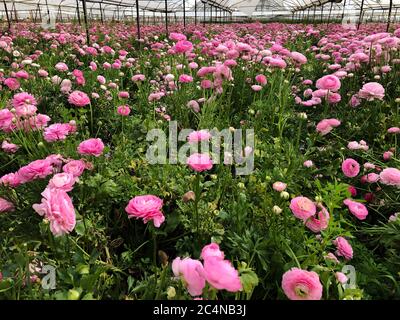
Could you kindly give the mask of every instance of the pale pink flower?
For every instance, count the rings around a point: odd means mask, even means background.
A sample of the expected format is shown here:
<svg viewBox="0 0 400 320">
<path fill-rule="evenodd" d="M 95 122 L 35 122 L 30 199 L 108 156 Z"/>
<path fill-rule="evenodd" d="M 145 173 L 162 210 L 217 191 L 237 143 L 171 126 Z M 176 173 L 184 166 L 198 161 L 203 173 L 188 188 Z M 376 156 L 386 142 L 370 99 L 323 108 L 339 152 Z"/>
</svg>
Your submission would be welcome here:
<svg viewBox="0 0 400 320">
<path fill-rule="evenodd" d="M 380 181 L 382 184 L 394 186 L 400 187 L 400 170 L 399 170 L 395 168 L 385 168 L 380 174 Z"/>
<path fill-rule="evenodd" d="M 341 165 L 342 170 L 346 177 L 353 177 L 357 176 L 360 170 L 360 166 L 358 162 L 355 160 L 351 158 L 348 158 L 342 162 L 342 167 Z"/>
<path fill-rule="evenodd" d="M 289 206 L 293 214 L 298 218 L 304 220 L 306 220 L 312 216 L 315 215 L 316 211 L 316 205 L 309 199 L 305 197 L 300 196 L 291 200 L 290 206 Z"/>
<path fill-rule="evenodd" d="M 336 271 L 335 276 L 339 283 L 340 282 L 341 284 L 345 284 L 348 280 L 347 276 L 343 273 L 341 272 L 337 272 Z"/>
<path fill-rule="evenodd" d="M 202 141 L 209 141 L 211 137 L 211 135 L 208 130 L 202 129 L 204 130 L 195 131 L 191 132 L 188 136 L 188 142 L 191 143 L 196 143 Z"/>
<path fill-rule="evenodd" d="M 195 296 L 203 295 L 201 294 L 205 286 L 205 276 L 203 266 L 200 261 L 189 258 L 185 258 L 181 260 L 178 256 L 177 258 L 173 260 L 172 265 L 172 270 L 175 276 L 182 278 L 187 289 L 190 295 Z"/>
<path fill-rule="evenodd" d="M 74 177 L 78 177 L 82 175 L 82 174 L 86 168 L 85 162 L 82 160 L 71 160 L 63 166 L 62 170 L 66 173 L 72 174 Z"/>
<path fill-rule="evenodd" d="M 347 240 L 345 238 L 341 237 L 337 237 L 336 239 L 332 241 L 334 245 L 335 245 L 337 249 L 336 251 L 336 255 L 341 256 L 342 256 L 347 260 L 348 260 L 352 259 L 353 255 L 353 250 L 351 246 Z"/>
<path fill-rule="evenodd" d="M 190 156 L 189 156 L 187 160 L 187 164 L 191 169 L 195 171 L 200 172 L 211 169 L 213 165 L 213 163 L 211 159 L 208 154 L 205 154 L 195 153 Z"/>
<path fill-rule="evenodd" d="M 342 202 L 348 207 L 348 208 L 351 213 L 360 220 L 365 220 L 368 214 L 368 210 L 364 204 L 354 201 L 350 199 L 347 199 Z"/>
<path fill-rule="evenodd" d="M 48 186 L 48 188 L 54 189 L 54 188 L 63 190 L 66 192 L 68 192 L 72 190 L 74 185 L 76 181 L 76 176 L 75 178 L 73 174 L 67 173 L 58 173 L 53 176 L 50 180 Z"/>
<path fill-rule="evenodd" d="M 273 183 L 273 189 L 278 192 L 281 192 L 285 190 L 287 186 L 287 184 L 279 181 Z"/>
<path fill-rule="evenodd" d="M 202 251 L 201 252 L 201 259 L 205 260 L 210 257 L 217 257 L 221 259 L 224 259 L 224 252 L 220 250 L 219 245 L 216 243 L 212 243 L 203 247 Z"/>
<path fill-rule="evenodd" d="M 104 145 L 101 139 L 99 138 L 92 138 L 84 141 L 80 143 L 77 149 L 77 150 L 79 154 L 88 155 L 92 155 L 96 157 L 99 157 L 102 153 L 104 149 Z"/>
<path fill-rule="evenodd" d="M 319 300 L 322 298 L 322 294 L 323 288 L 319 278 L 318 274 L 312 271 L 308 271 L 297 268 L 293 268 L 286 272 L 285 272 L 282 278 L 282 288 L 286 296 L 291 300 Z"/>
<path fill-rule="evenodd" d="M 83 107 L 90 104 L 90 99 L 87 94 L 81 91 L 76 90 L 71 93 L 68 98 L 68 102 L 73 105 L 79 107 Z"/>
<path fill-rule="evenodd" d="M 9 141 L 4 140 L 2 143 L 1 147 L 3 150 L 4 151 L 8 153 L 15 153 L 19 148 L 19 146 L 15 144 L 11 143 L 7 142 Z"/>
<path fill-rule="evenodd" d="M 305 167 L 309 168 L 313 166 L 314 164 L 312 160 L 306 160 L 303 164 Z"/>
<path fill-rule="evenodd" d="M 340 79 L 337 77 L 333 75 L 327 75 L 317 80 L 316 85 L 317 88 L 320 89 L 333 91 L 337 91 L 340 89 L 341 85 Z"/>
<path fill-rule="evenodd" d="M 369 101 L 376 99 L 382 100 L 383 99 L 385 94 L 385 90 L 383 86 L 380 84 L 376 82 L 369 82 L 371 83 L 366 83 L 360 90 L 358 94 L 359 97 L 365 99 Z"/>
<path fill-rule="evenodd" d="M 71 199 L 65 191 L 61 189 L 46 188 L 42 193 L 43 198 L 40 204 L 35 204 L 31 207 L 40 215 L 45 217 L 50 223 L 50 230 L 55 236 L 59 236 L 70 233 L 74 229 L 76 222 L 75 210 L 73 205 Z"/>
<path fill-rule="evenodd" d="M 161 211 L 163 204 L 163 200 L 153 195 L 143 195 L 141 196 L 137 196 L 130 200 L 128 204 L 125 209 L 128 214 L 129 218 L 133 217 L 137 219 L 142 218 L 145 224 L 152 219 L 154 226 L 158 228 L 165 221 L 165 217 Z"/>
<path fill-rule="evenodd" d="M 0 197 L 0 213 L 9 212 L 11 212 L 15 210 L 14 204 L 10 202 L 5 199 Z"/>
<path fill-rule="evenodd" d="M 316 204 L 318 209 L 315 215 L 312 216 L 305 220 L 305 226 L 315 233 L 320 232 L 326 229 L 327 229 L 329 222 L 330 217 L 329 213 L 326 209 L 325 207 L 320 204 Z"/>
<path fill-rule="evenodd" d="M 123 106 L 119 106 L 117 109 L 118 114 L 122 115 L 123 116 L 128 116 L 130 114 L 131 110 L 128 105 L 121 105 Z"/>
<path fill-rule="evenodd" d="M 32 162 L 27 165 L 20 168 L 17 173 L 19 179 L 21 183 L 24 183 L 29 182 L 33 180 L 46 177 L 53 173 L 53 167 L 50 161 L 51 160 L 44 159 L 40 159 Z"/>
<path fill-rule="evenodd" d="M 224 289 L 230 292 L 236 292 L 242 290 L 242 286 L 238 272 L 232 265 L 229 260 L 224 260 L 217 256 L 208 256 L 204 261 L 204 271 L 205 277 L 208 283 L 213 287 L 219 290 L 223 290 Z"/>
</svg>

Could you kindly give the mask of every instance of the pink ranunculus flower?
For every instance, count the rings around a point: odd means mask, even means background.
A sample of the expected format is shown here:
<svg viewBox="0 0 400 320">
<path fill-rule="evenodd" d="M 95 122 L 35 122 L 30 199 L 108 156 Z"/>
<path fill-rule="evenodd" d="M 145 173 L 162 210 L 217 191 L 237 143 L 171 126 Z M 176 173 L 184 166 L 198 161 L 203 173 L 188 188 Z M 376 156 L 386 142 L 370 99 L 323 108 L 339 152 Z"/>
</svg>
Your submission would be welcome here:
<svg viewBox="0 0 400 320">
<path fill-rule="evenodd" d="M 260 85 L 265 86 L 267 83 L 268 82 L 266 76 L 262 74 L 257 74 L 259 75 L 256 75 L 255 79 Z"/>
<path fill-rule="evenodd" d="M 307 160 L 305 161 L 304 161 L 303 165 L 308 168 L 312 167 L 314 164 L 312 160 Z"/>
<path fill-rule="evenodd" d="M 71 160 L 63 166 L 62 171 L 63 169 L 63 172 L 71 174 L 75 177 L 80 177 L 86 168 L 86 165 L 84 161 L 82 160 Z"/>
<path fill-rule="evenodd" d="M 351 158 L 348 158 L 342 162 L 342 170 L 346 177 L 356 177 L 358 174 L 360 170 L 360 166 L 358 162 L 355 160 Z"/>
<path fill-rule="evenodd" d="M 131 110 L 128 105 L 121 105 L 123 106 L 119 106 L 117 109 L 118 114 L 122 115 L 123 116 L 128 116 L 130 114 Z"/>
<path fill-rule="evenodd" d="M 380 182 L 385 185 L 388 185 L 400 187 L 400 170 L 395 168 L 386 168 L 379 173 L 380 178 Z"/>
<path fill-rule="evenodd" d="M 351 213 L 360 220 L 365 220 L 368 214 L 368 210 L 366 206 L 364 204 L 354 201 L 350 199 L 345 199 L 343 202 L 348 208 Z"/>
<path fill-rule="evenodd" d="M 302 65 L 307 63 L 307 58 L 301 53 L 293 51 L 294 52 L 291 52 L 290 56 L 297 64 Z"/>
<path fill-rule="evenodd" d="M 371 101 L 375 99 L 381 100 L 383 99 L 385 94 L 385 90 L 383 86 L 380 84 L 376 82 L 365 83 L 364 86 L 360 90 L 357 97 Z"/>
<path fill-rule="evenodd" d="M 20 88 L 20 84 L 18 80 L 19 79 L 13 78 L 6 78 L 3 83 L 11 90 L 13 91 L 18 89 Z"/>
<path fill-rule="evenodd" d="M 9 109 L 5 108 L 0 110 L 0 130 L 1 130 L 5 132 L 11 132 L 13 128 L 13 121 L 14 115 Z"/>
<path fill-rule="evenodd" d="M 318 274 L 312 271 L 308 271 L 297 268 L 293 268 L 286 272 L 285 272 L 282 278 L 282 288 L 286 296 L 291 300 L 319 300 L 322 298 L 322 294 L 323 288 L 319 278 Z"/>
<path fill-rule="evenodd" d="M 141 196 L 137 196 L 130 200 L 128 204 L 125 209 L 129 217 L 134 217 L 137 219 L 142 218 L 145 223 L 153 219 L 154 226 L 158 228 L 165 221 L 165 217 L 161 211 L 163 204 L 163 200 L 153 195 L 143 195 Z"/>
<path fill-rule="evenodd" d="M 125 91 L 122 91 L 118 93 L 118 97 L 124 99 L 125 99 L 129 98 L 130 94 L 129 96 L 129 92 Z"/>
<path fill-rule="evenodd" d="M 329 222 L 330 217 L 329 213 L 325 207 L 320 204 L 317 204 L 317 209 L 318 207 L 317 213 L 306 220 L 305 221 L 305 226 L 311 230 L 312 231 L 316 233 L 320 232 L 326 229 L 327 229 Z"/>
<path fill-rule="evenodd" d="M 195 131 L 191 132 L 188 136 L 188 142 L 191 143 L 196 143 L 200 141 L 209 141 L 211 137 L 211 135 L 208 130 L 202 129 L 204 130 Z"/>
<path fill-rule="evenodd" d="M 204 269 L 205 277 L 208 283 L 213 287 L 219 290 L 226 290 L 230 292 L 236 292 L 242 290 L 242 286 L 238 272 L 232 265 L 229 260 L 224 260 L 217 256 L 208 256 L 204 261 Z"/>
<path fill-rule="evenodd" d="M 73 105 L 79 107 L 83 107 L 90 104 L 90 100 L 89 96 L 85 93 L 81 91 L 76 90 L 71 93 L 68 98 L 68 102 Z"/>
<path fill-rule="evenodd" d="M 62 62 L 60 62 L 56 64 L 55 67 L 58 71 L 68 71 L 68 66 L 64 63 Z"/>
<path fill-rule="evenodd" d="M 68 195 L 64 190 L 55 188 L 46 188 L 42 193 L 43 198 L 40 204 L 34 204 L 33 209 L 40 215 L 49 220 L 50 224 L 50 229 L 52 233 L 56 236 L 60 236 L 72 232 L 75 226 L 76 222 L 75 210 L 70 197 Z"/>
<path fill-rule="evenodd" d="M 224 252 L 220 250 L 219 245 L 216 243 L 212 243 L 203 247 L 202 251 L 201 252 L 201 259 L 205 260 L 210 257 L 217 257 L 221 259 L 224 259 Z"/>
<path fill-rule="evenodd" d="M 53 124 L 46 128 L 45 129 L 43 133 L 44 139 L 48 142 L 52 142 L 60 140 L 65 140 L 68 135 L 74 132 L 75 132 L 76 128 L 75 126 L 72 126 L 68 123 L 55 123 L 57 124 Z"/>
<path fill-rule="evenodd" d="M 318 131 L 321 135 L 325 135 L 329 133 L 334 127 L 338 127 L 341 123 L 339 120 L 332 118 L 330 119 L 324 119 L 319 122 L 316 127 L 317 133 Z"/>
<path fill-rule="evenodd" d="M 63 190 L 66 192 L 68 192 L 72 190 L 74 185 L 76 181 L 76 177 L 73 174 L 69 173 L 58 173 L 53 176 L 50 180 L 48 186 L 48 188 L 54 189 L 54 188 Z"/>
<path fill-rule="evenodd" d="M 200 261 L 189 258 L 185 258 L 181 260 L 178 256 L 177 258 L 173 260 L 172 265 L 172 269 L 175 276 L 182 278 L 188 291 L 191 296 L 198 296 L 202 295 L 202 292 L 205 286 L 205 276 L 203 266 Z"/>
<path fill-rule="evenodd" d="M 207 154 L 206 154 L 195 153 L 188 157 L 187 161 L 187 165 L 193 170 L 199 172 L 200 172 L 212 169 L 213 163 L 209 155 Z"/>
<path fill-rule="evenodd" d="M 0 179 L 0 183 L 5 186 L 13 188 L 17 187 L 22 183 L 17 173 L 8 173 L 10 174 L 3 175 Z"/>
<path fill-rule="evenodd" d="M 350 185 L 348 188 L 348 190 L 353 198 L 354 197 L 357 195 L 357 189 L 353 186 Z"/>
<path fill-rule="evenodd" d="M 251 88 L 253 91 L 257 92 L 261 91 L 263 87 L 259 85 L 252 85 Z"/>
<path fill-rule="evenodd" d="M 394 155 L 393 152 L 389 151 L 387 151 L 383 153 L 383 158 L 385 161 L 389 161 L 393 156 Z"/>
<path fill-rule="evenodd" d="M 80 143 L 77 149 L 78 153 L 84 155 L 92 155 L 96 157 L 99 157 L 102 153 L 104 149 L 104 144 L 100 138 L 91 138 Z"/>
<path fill-rule="evenodd" d="M 335 264 L 339 264 L 340 262 L 334 254 L 330 252 L 329 254 L 328 252 L 328 254 L 324 256 L 324 259 L 334 262 Z"/>
<path fill-rule="evenodd" d="M 0 213 L 7 212 L 11 212 L 15 210 L 14 204 L 10 202 L 5 199 L 0 197 Z"/>
<path fill-rule="evenodd" d="M 336 255 L 341 256 L 342 256 L 347 260 L 348 260 L 352 259 L 353 255 L 353 250 L 351 246 L 347 240 L 345 238 L 341 237 L 337 237 L 336 239 L 332 241 L 334 245 L 335 245 L 337 249 L 336 251 Z"/>
<path fill-rule="evenodd" d="M 343 273 L 341 272 L 337 272 L 336 271 L 335 276 L 339 283 L 340 282 L 341 284 L 345 284 L 348 280 L 347 276 Z"/>
<path fill-rule="evenodd" d="M 44 159 L 40 159 L 32 162 L 27 165 L 20 168 L 17 173 L 19 178 L 22 184 L 23 183 L 30 182 L 30 181 L 41 178 L 42 179 L 52 174 L 53 172 L 53 167 L 50 161 L 51 160 Z"/>
<path fill-rule="evenodd" d="M 179 82 L 182 83 L 189 83 L 193 82 L 193 77 L 189 75 L 183 74 L 179 76 Z"/>
<path fill-rule="evenodd" d="M 190 41 L 184 40 L 180 40 L 175 44 L 174 49 L 174 51 L 178 53 L 184 53 L 189 52 L 193 50 L 193 45 Z"/>
<path fill-rule="evenodd" d="M 21 93 L 16 94 L 13 96 L 12 103 L 13 106 L 16 110 L 16 114 L 19 116 L 31 116 L 35 114 L 37 110 L 36 105 L 37 103 L 35 98 L 30 94 L 25 92 L 21 92 Z"/>
<path fill-rule="evenodd" d="M 11 143 L 7 142 L 9 141 L 4 140 L 2 143 L 1 148 L 2 148 L 4 152 L 9 153 L 15 153 L 19 148 L 19 146 L 15 144 Z"/>
<path fill-rule="evenodd" d="M 191 100 L 187 103 L 187 107 L 191 109 L 196 113 L 198 113 L 200 111 L 200 107 L 199 103 L 195 100 Z"/>
<path fill-rule="evenodd" d="M 293 214 L 298 218 L 304 220 L 306 220 L 312 216 L 315 215 L 317 209 L 315 204 L 309 199 L 306 197 L 300 196 L 291 200 L 290 206 L 289 206 Z"/>
<path fill-rule="evenodd" d="M 400 128 L 398 127 L 392 127 L 388 129 L 387 132 L 392 134 L 396 134 L 400 132 Z"/>
<path fill-rule="evenodd" d="M 337 91 L 340 89 L 341 85 L 340 79 L 337 77 L 333 75 L 327 75 L 317 80 L 316 85 L 317 88 L 320 89 L 333 91 Z"/>
<path fill-rule="evenodd" d="M 274 182 L 272 187 L 273 187 L 274 190 L 278 192 L 281 192 L 285 190 L 287 186 L 287 184 L 279 181 L 275 182 Z"/>
<path fill-rule="evenodd" d="M 184 34 L 180 33 L 172 32 L 171 34 L 170 32 L 169 39 L 170 39 L 174 41 L 180 41 L 187 40 L 187 38 Z"/>
</svg>

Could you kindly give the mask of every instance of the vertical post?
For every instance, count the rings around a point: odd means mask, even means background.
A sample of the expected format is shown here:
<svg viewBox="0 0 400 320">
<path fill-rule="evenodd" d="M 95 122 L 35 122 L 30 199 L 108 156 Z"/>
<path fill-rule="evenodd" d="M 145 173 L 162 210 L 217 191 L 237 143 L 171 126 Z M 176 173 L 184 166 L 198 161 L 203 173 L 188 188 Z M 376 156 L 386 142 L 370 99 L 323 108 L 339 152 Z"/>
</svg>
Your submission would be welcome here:
<svg viewBox="0 0 400 320">
<path fill-rule="evenodd" d="M 186 11 L 185 4 L 185 0 L 183 0 L 183 18 L 184 30 L 186 27 Z"/>
<path fill-rule="evenodd" d="M 103 25 L 104 21 L 103 12 L 102 8 L 102 4 L 100 1 L 99 5 L 100 9 L 100 14 L 101 22 Z"/>
<path fill-rule="evenodd" d="M 345 19 L 344 18 L 346 4 L 346 0 L 344 0 L 343 8 L 341 20 Z"/>
<path fill-rule="evenodd" d="M 309 7 L 307 13 L 307 21 L 306 19 L 308 25 L 309 21 L 309 15 L 311 7 Z"/>
<path fill-rule="evenodd" d="M 323 21 L 323 11 L 324 5 L 321 5 L 321 24 Z"/>
<path fill-rule="evenodd" d="M 90 45 L 90 38 L 88 25 L 87 14 L 86 0 L 82 0 L 83 2 L 84 19 L 86 34 L 87 41 L 87 45 Z"/>
<path fill-rule="evenodd" d="M 138 39 L 141 39 L 140 28 L 140 22 L 139 5 L 139 0 L 136 0 L 136 21 L 137 33 Z"/>
<path fill-rule="evenodd" d="M 393 2 L 393 0 L 390 0 L 389 9 L 388 18 L 387 27 L 386 31 L 389 32 L 390 25 L 391 21 L 391 17 Z"/>
<path fill-rule="evenodd" d="M 211 4 L 210 6 L 210 22 L 212 25 L 213 20 L 212 22 L 212 8 L 213 8 Z"/>
<path fill-rule="evenodd" d="M 203 16 L 203 26 L 205 26 L 206 16 L 206 4 L 207 3 L 203 2 L 204 7 Z"/>
<path fill-rule="evenodd" d="M 316 10 L 316 6 L 314 6 L 313 17 L 313 25 L 315 22 Z"/>
<path fill-rule="evenodd" d="M 360 11 L 358 24 L 357 26 L 357 30 L 358 30 L 361 24 L 362 17 L 364 5 L 364 0 L 362 0 L 361 5 Z"/>
<path fill-rule="evenodd" d="M 197 25 L 197 0 L 195 0 L 195 25 Z"/>
<path fill-rule="evenodd" d="M 329 9 L 328 21 L 327 23 L 329 26 L 331 14 L 333 5 L 333 2 L 331 2 L 330 11 Z"/>
<path fill-rule="evenodd" d="M 7 5 L 5 1 L 6 0 L 3 0 L 3 2 L 5 9 L 6 15 L 8 26 L 8 31 L 10 30 L 11 26 L 10 18 L 9 15 Z"/>
<path fill-rule="evenodd" d="M 79 25 L 81 25 L 80 11 L 79 6 L 79 0 L 76 0 L 76 6 L 78 21 Z"/>
<path fill-rule="evenodd" d="M 167 13 L 168 3 L 167 5 L 168 0 L 165 0 L 165 24 L 166 34 L 168 37 L 168 11 Z"/>
</svg>

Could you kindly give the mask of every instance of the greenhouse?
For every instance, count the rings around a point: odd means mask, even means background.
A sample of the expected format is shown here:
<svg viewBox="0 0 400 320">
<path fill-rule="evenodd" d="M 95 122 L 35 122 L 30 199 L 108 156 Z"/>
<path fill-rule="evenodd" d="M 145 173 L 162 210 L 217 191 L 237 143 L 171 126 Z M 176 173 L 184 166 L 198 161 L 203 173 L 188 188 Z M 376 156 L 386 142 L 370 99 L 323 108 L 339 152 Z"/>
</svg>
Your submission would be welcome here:
<svg viewBox="0 0 400 320">
<path fill-rule="evenodd" d="M 133 301 L 146 300 L 184 300 L 208 314 L 205 302 L 212 304 L 215 318 L 229 311 L 226 300 L 234 306 L 235 315 L 251 318 L 245 311 L 247 300 L 399 300 L 400 294 L 400 154 L 398 138 L 400 133 L 400 0 L 0 0 L 0 305 L 3 300 L 103 300 Z M 162 303 L 151 315 L 171 315 L 172 310 L 183 316 L 188 309 L 161 309 Z"/>
</svg>

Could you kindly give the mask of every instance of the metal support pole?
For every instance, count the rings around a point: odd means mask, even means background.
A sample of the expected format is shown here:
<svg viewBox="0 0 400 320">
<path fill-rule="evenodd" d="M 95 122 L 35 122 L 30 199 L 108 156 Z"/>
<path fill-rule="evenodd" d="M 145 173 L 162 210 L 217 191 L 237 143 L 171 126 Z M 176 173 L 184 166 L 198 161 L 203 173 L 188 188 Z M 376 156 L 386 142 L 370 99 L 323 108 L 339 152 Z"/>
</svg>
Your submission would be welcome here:
<svg viewBox="0 0 400 320">
<path fill-rule="evenodd" d="M 168 12 L 167 13 L 168 5 L 168 0 L 165 0 L 165 23 L 166 35 L 168 36 Z"/>
<path fill-rule="evenodd" d="M 204 9 L 203 14 L 203 26 L 205 26 L 206 16 L 206 4 L 207 3 L 203 2 L 204 7 L 203 11 Z"/>
<path fill-rule="evenodd" d="M 138 39 L 141 39 L 140 28 L 140 22 L 139 5 L 139 0 L 136 0 L 136 21 L 137 33 Z"/>
<path fill-rule="evenodd" d="M 185 4 L 185 0 L 183 0 L 183 20 L 184 28 L 186 28 L 186 11 Z"/>
<path fill-rule="evenodd" d="M 391 21 L 391 17 L 393 2 L 393 0 L 390 0 L 389 9 L 388 18 L 387 27 L 386 31 L 389 32 L 390 25 Z"/>
<path fill-rule="evenodd" d="M 333 2 L 331 2 L 330 11 L 329 9 L 328 21 L 327 23 L 329 26 L 331 15 L 333 4 Z"/>
<path fill-rule="evenodd" d="M 345 19 L 344 18 L 345 12 L 346 3 L 346 0 L 344 0 L 343 8 L 341 20 Z"/>
<path fill-rule="evenodd" d="M 76 6 L 78 21 L 79 25 L 81 25 L 80 11 L 79 6 L 79 0 L 76 0 Z"/>
<path fill-rule="evenodd" d="M 90 45 L 90 38 L 88 25 L 87 14 L 86 0 L 82 0 L 83 2 L 84 19 L 86 34 L 87 41 L 87 45 Z"/>
<path fill-rule="evenodd" d="M 9 15 L 7 5 L 5 1 L 6 0 L 3 0 L 4 7 L 5 9 L 6 15 L 8 26 L 8 31 L 10 30 L 11 26 L 10 18 Z"/>
<path fill-rule="evenodd" d="M 100 13 L 101 23 L 103 24 L 104 23 L 104 19 L 103 14 L 102 5 L 100 1 L 99 5 L 100 9 Z"/>
<path fill-rule="evenodd" d="M 213 20 L 212 22 L 212 8 L 214 7 L 210 6 L 210 22 L 212 25 Z"/>
<path fill-rule="evenodd" d="M 357 26 L 357 30 L 358 30 L 361 24 L 363 11 L 364 5 L 364 0 L 362 0 L 361 5 L 360 11 L 358 24 Z"/>
<path fill-rule="evenodd" d="M 195 0 L 195 25 L 197 25 L 197 0 Z"/>
<path fill-rule="evenodd" d="M 314 6 L 313 17 L 313 25 L 315 23 L 316 11 L 316 6 Z"/>
</svg>

